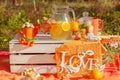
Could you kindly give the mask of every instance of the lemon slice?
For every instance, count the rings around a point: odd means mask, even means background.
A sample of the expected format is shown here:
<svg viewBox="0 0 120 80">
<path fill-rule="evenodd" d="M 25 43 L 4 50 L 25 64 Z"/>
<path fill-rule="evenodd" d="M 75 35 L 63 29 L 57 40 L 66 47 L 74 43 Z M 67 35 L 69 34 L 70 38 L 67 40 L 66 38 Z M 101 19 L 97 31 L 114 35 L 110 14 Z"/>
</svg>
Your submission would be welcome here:
<svg viewBox="0 0 120 80">
<path fill-rule="evenodd" d="M 69 31 L 70 29 L 70 24 L 67 22 L 63 22 L 61 26 L 63 31 Z"/>
<path fill-rule="evenodd" d="M 56 35 L 57 36 L 61 34 L 62 32 L 61 25 L 58 23 L 53 23 L 51 26 L 50 32 L 52 35 Z"/>
</svg>

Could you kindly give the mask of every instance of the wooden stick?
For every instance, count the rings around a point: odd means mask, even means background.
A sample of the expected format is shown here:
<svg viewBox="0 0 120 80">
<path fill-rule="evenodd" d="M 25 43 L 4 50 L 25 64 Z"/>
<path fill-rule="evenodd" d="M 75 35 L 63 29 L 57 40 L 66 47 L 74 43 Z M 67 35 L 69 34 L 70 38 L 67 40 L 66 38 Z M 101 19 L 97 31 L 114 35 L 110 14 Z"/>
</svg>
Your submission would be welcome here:
<svg viewBox="0 0 120 80">
<path fill-rule="evenodd" d="M 37 1 L 33 0 L 34 8 L 35 13 L 36 11 L 36 2 Z"/>
</svg>

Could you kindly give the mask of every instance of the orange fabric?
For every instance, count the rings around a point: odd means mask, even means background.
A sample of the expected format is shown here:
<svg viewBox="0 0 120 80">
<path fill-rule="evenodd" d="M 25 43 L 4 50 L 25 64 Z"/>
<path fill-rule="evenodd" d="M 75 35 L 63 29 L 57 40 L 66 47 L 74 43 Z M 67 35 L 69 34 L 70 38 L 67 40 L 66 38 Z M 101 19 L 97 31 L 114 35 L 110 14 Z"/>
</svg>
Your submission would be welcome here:
<svg viewBox="0 0 120 80">
<path fill-rule="evenodd" d="M 101 37 L 101 43 L 105 44 L 106 43 L 110 43 L 118 41 L 120 38 L 120 37 L 115 35 L 116 36 L 103 36 L 105 35 L 99 37 Z"/>
<path fill-rule="evenodd" d="M 87 62 L 88 58 L 91 58 L 98 59 L 97 64 L 103 65 L 102 64 L 102 55 L 105 54 L 106 50 L 107 51 L 105 47 L 99 42 L 101 41 L 85 41 L 87 40 L 83 41 L 79 40 L 75 41 L 74 39 L 74 41 L 70 41 L 66 42 L 62 45 L 60 47 L 56 48 L 55 57 L 56 62 L 57 66 L 57 69 L 60 70 L 62 69 L 60 65 L 62 60 L 61 57 L 62 59 L 62 55 L 61 51 L 65 51 L 66 52 L 65 59 L 65 64 L 69 65 L 69 61 L 71 57 L 71 56 L 75 56 L 75 55 L 77 56 L 78 53 L 86 52 L 88 50 L 92 50 L 95 54 L 92 56 L 85 56 L 85 60 L 84 58 L 85 63 Z M 75 77 L 81 77 L 83 73 L 84 74 L 89 75 L 90 71 L 88 69 L 89 65 L 88 67 L 87 65 L 85 69 L 81 67 L 80 71 L 76 73 L 72 73 L 72 76 Z M 76 66 L 80 64 L 80 60 L 77 58 L 79 57 L 74 57 L 72 61 L 72 66 L 76 67 Z M 64 76 L 62 75 L 67 75 L 67 73 L 65 69 L 63 69 L 65 70 L 61 73 L 58 72 L 58 77 L 60 78 Z M 90 64 L 89 62 L 88 65 Z M 95 68 L 94 66 L 93 68 Z M 94 61 L 93 62 L 94 64 Z"/>
<path fill-rule="evenodd" d="M 107 49 L 101 44 L 100 43 L 101 47 L 101 50 L 102 54 L 106 53 L 107 51 Z"/>
<path fill-rule="evenodd" d="M 44 80 L 42 79 L 51 80 L 97 80 L 95 79 L 90 79 L 86 76 L 80 77 L 69 78 L 61 79 L 57 78 L 56 74 L 49 74 L 45 73 L 47 74 L 41 74 L 41 76 L 37 79 L 40 80 Z M 102 79 L 96 79 L 99 80 L 120 80 L 120 74 L 116 73 L 111 73 L 113 74 L 106 72 L 104 72 L 103 77 Z"/>
<path fill-rule="evenodd" d="M 0 80 L 21 80 L 20 76 L 16 75 L 17 74 L 12 74 L 8 72 L 1 70 L 0 73 Z"/>
<path fill-rule="evenodd" d="M 57 74 L 56 73 L 52 74 L 54 73 L 43 73 L 45 74 L 40 74 L 40 76 L 36 79 L 39 80 L 44 80 L 42 79 L 47 80 L 97 80 L 95 79 L 90 79 L 86 76 L 84 75 L 83 77 L 79 77 L 69 78 L 61 79 L 57 78 Z M 9 73 L 5 71 L 1 70 L 0 73 L 0 80 L 21 80 L 22 76 L 20 76 L 20 74 Z M 99 80 L 120 80 L 120 73 L 118 72 L 112 73 L 104 72 L 103 77 L 103 78 Z"/>
<path fill-rule="evenodd" d="M 85 49 L 85 50 L 90 48 L 93 47 L 95 48 L 99 45 L 101 48 L 100 47 L 101 51 L 100 49 L 101 54 L 105 54 L 107 50 L 100 41 L 93 41 L 85 40 L 81 41 L 73 40 L 75 41 L 71 41 L 64 43 L 63 47 L 64 45 L 65 47 L 70 46 L 78 46 L 78 45 L 82 47 L 79 47 Z"/>
</svg>

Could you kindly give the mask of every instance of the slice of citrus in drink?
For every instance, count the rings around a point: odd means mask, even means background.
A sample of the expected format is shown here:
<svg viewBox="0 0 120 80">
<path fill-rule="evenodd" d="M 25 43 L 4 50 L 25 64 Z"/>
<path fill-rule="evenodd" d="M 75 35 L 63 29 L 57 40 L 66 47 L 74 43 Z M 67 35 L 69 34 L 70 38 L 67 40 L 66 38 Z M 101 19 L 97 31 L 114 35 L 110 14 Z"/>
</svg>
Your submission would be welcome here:
<svg viewBox="0 0 120 80">
<path fill-rule="evenodd" d="M 61 34 L 62 33 L 61 24 L 59 23 L 52 23 L 51 27 L 50 32 L 52 35 L 56 35 L 56 36 Z"/>
<path fill-rule="evenodd" d="M 63 22 L 61 26 L 63 31 L 69 31 L 70 29 L 70 24 L 67 22 Z"/>
</svg>

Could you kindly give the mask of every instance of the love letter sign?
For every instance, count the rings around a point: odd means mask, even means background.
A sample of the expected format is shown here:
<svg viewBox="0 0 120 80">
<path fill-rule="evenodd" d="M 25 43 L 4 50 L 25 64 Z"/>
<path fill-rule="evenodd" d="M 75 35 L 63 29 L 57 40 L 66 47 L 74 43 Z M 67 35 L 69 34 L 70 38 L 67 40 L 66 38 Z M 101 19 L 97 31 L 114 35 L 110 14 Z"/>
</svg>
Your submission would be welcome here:
<svg viewBox="0 0 120 80">
<path fill-rule="evenodd" d="M 55 57 L 56 62 L 57 66 L 57 74 L 59 78 L 72 77 L 81 77 L 83 75 L 89 75 L 91 71 L 92 70 L 96 68 L 98 68 L 102 70 L 104 67 L 104 65 L 102 65 L 102 56 L 106 51 L 105 47 L 98 41 L 69 41 L 71 42 L 67 42 L 60 46 L 61 47 L 56 48 Z"/>
</svg>

